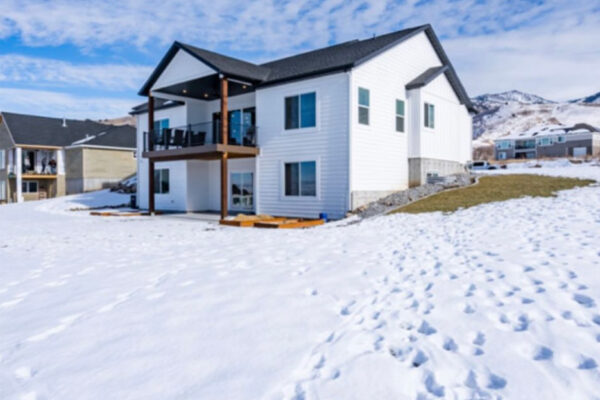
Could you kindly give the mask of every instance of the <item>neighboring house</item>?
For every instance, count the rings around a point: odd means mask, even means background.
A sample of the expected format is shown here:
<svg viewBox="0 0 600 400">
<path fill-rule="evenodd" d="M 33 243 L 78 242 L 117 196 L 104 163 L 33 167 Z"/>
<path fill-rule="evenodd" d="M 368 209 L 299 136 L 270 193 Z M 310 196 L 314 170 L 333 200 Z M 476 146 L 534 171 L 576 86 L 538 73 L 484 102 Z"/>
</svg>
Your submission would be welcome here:
<svg viewBox="0 0 600 400">
<path fill-rule="evenodd" d="M 138 169 L 138 201 L 141 208 L 186 211 L 220 211 L 223 218 L 229 211 L 261 213 L 285 216 L 316 217 L 325 212 L 332 218 L 341 218 L 350 210 L 398 190 L 426 182 L 428 175 L 443 175 L 463 171 L 471 156 L 471 102 L 431 27 L 426 25 L 364 40 L 356 40 L 258 65 L 177 42 L 173 44 L 140 91 L 150 101 L 133 109 L 131 113 L 137 117 Z"/>
<path fill-rule="evenodd" d="M 588 124 L 577 124 L 571 127 L 559 126 L 554 126 L 531 130 L 523 133 L 503 137 L 495 141 L 495 160 L 518 159 L 528 159 L 550 157 L 577 157 L 596 156 L 600 155 L 600 130 Z"/>
<path fill-rule="evenodd" d="M 90 120 L 85 121 L 44 117 L 4 112 L 0 112 L 0 203 L 42 199 L 100 189 L 111 185 L 136 172 L 135 149 L 135 128 L 130 126 L 115 126 L 98 123 Z"/>
</svg>

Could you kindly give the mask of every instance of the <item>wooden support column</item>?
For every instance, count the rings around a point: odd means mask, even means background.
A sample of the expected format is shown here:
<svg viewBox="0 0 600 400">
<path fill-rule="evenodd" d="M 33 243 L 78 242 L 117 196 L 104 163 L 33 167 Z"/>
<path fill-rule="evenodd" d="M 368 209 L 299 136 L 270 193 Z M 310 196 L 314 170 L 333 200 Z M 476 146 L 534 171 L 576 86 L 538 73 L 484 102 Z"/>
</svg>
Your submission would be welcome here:
<svg viewBox="0 0 600 400">
<path fill-rule="evenodd" d="M 220 78 L 220 86 L 221 108 L 220 112 L 221 120 L 221 143 L 227 146 L 228 142 L 228 81 L 226 77 L 222 76 Z M 228 214 L 228 152 L 223 152 L 221 156 L 221 219 L 225 219 Z"/>
<path fill-rule="evenodd" d="M 148 206 L 150 215 L 154 215 L 155 209 L 154 176 L 154 162 L 152 159 L 148 159 Z M 149 95 L 148 98 L 148 144 L 152 143 L 154 136 L 153 137 L 154 121 L 154 100 L 153 96 Z M 149 151 L 153 150 L 153 146 L 149 146 Z"/>
</svg>

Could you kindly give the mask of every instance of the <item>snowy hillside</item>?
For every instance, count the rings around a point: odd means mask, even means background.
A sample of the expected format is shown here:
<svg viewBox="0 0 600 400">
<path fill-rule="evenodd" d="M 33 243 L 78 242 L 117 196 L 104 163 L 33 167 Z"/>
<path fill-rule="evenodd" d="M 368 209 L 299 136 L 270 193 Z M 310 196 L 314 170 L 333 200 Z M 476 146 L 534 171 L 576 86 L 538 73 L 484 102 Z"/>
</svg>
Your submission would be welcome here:
<svg viewBox="0 0 600 400">
<path fill-rule="evenodd" d="M 600 92 L 597 93 L 590 96 L 578 99 L 572 100 L 569 102 L 572 103 L 595 104 L 600 104 Z"/>
<path fill-rule="evenodd" d="M 286 231 L 230 228 L 170 216 L 122 218 L 91 217 L 87 212 L 61 211 L 76 207 L 123 203 L 127 196 L 106 192 L 0 207 L 0 400 L 96 400 L 115 399 L 166 400 L 201 399 L 205 400 L 428 399 L 597 399 L 600 355 L 600 254 L 598 250 L 600 186 L 568 190 L 550 198 L 524 198 L 466 209 L 447 215 L 440 213 L 386 216 L 341 227 L 345 222 L 307 230 Z M 600 166 L 529 169 L 525 171 L 600 178 Z"/>
<path fill-rule="evenodd" d="M 496 139 L 500 137 L 527 131 L 533 128 L 551 125 L 573 125 L 579 123 L 586 123 L 596 126 L 600 126 L 600 104 L 586 103 L 571 103 L 565 102 L 561 103 L 550 101 L 538 96 L 517 91 L 483 95 L 472 99 L 475 107 L 479 112 L 473 119 L 473 135 L 477 139 L 474 143 L 474 147 L 489 145 Z"/>
</svg>

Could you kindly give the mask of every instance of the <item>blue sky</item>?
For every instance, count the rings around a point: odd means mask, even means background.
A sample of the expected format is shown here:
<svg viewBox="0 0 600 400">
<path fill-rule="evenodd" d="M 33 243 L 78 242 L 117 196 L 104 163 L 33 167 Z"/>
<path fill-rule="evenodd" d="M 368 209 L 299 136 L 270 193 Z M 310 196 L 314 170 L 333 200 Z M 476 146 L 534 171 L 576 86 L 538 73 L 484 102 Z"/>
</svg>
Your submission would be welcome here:
<svg viewBox="0 0 600 400">
<path fill-rule="evenodd" d="M 135 94 L 173 41 L 178 40 L 251 61 L 260 62 L 351 39 L 368 37 L 426 23 L 432 23 L 470 95 L 516 89 L 535 93 L 551 99 L 562 100 L 585 96 L 600 91 L 600 2 L 593 0 L 486 1 L 482 0 L 406 0 L 400 1 L 334 0 L 249 1 L 244 3 L 232 0 L 117 0 L 92 1 L 86 0 L 2 0 L 0 19 L 0 110 L 79 118 L 99 118 L 125 115 L 131 106 L 144 100 Z"/>
</svg>

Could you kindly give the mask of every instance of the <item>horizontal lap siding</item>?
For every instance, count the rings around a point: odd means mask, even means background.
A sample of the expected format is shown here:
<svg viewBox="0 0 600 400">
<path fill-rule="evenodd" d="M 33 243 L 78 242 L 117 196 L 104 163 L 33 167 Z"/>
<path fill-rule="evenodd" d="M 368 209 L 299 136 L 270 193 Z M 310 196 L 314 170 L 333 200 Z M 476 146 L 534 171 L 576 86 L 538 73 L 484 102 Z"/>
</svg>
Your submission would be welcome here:
<svg viewBox="0 0 600 400">
<path fill-rule="evenodd" d="M 411 108 L 405 87 L 408 83 L 429 68 L 441 65 L 439 60 L 424 32 L 390 49 L 352 70 L 352 147 L 352 191 L 383 191 L 405 189 L 408 185 L 408 138 L 411 125 Z M 362 87 L 370 91 L 370 124 L 366 126 L 358 123 L 358 87 Z M 395 99 L 405 100 L 405 133 L 400 133 L 395 131 Z"/>
<path fill-rule="evenodd" d="M 171 210 L 184 211 L 187 207 L 187 167 L 185 161 L 173 161 L 171 162 L 161 162 L 155 163 L 155 169 L 165 168 L 169 168 L 170 182 L 170 189 L 169 194 L 157 194 L 155 198 L 156 210 Z M 148 114 L 139 114 L 137 117 L 137 159 L 138 163 L 137 190 L 138 204 L 140 208 L 148 208 L 148 160 L 142 157 L 143 145 L 143 132 L 148 130 Z M 186 106 L 182 106 L 161 110 L 155 111 L 155 120 L 169 118 L 170 126 L 182 126 L 186 124 Z"/>
<path fill-rule="evenodd" d="M 465 107 L 459 101 L 445 75 L 441 75 L 421 89 L 421 109 L 426 101 L 435 105 L 435 126 L 433 130 L 423 127 L 423 121 L 420 124 L 420 153 L 417 157 L 429 158 L 453 161 L 464 163 L 470 159 L 471 139 L 471 119 Z M 423 120 L 423 110 L 419 118 Z"/>
<path fill-rule="evenodd" d="M 307 217 L 316 217 L 323 212 L 334 218 L 341 218 L 347 210 L 348 198 L 348 73 L 339 73 L 258 90 L 256 95 L 258 135 L 260 154 L 258 161 L 259 185 L 258 201 L 259 212 L 276 215 Z M 313 161 L 317 161 L 317 198 L 284 198 L 282 194 L 282 163 L 286 161 Z M 317 128 L 294 132 L 284 131 L 284 97 L 305 93 L 317 91 Z"/>
</svg>

